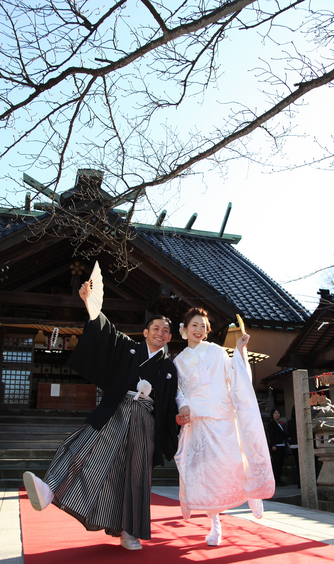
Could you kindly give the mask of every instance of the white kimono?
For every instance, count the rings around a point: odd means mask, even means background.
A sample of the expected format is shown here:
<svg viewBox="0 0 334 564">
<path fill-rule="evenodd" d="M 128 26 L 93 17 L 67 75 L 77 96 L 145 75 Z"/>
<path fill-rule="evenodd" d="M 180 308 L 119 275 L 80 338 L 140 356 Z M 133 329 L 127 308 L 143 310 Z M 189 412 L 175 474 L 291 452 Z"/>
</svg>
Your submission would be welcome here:
<svg viewBox="0 0 334 564">
<path fill-rule="evenodd" d="M 274 494 L 275 485 L 267 442 L 257 401 L 251 382 L 251 370 L 245 353 L 245 363 L 237 348 L 231 360 L 223 348 L 213 343 L 202 342 L 194 350 L 188 347 L 178 355 L 174 361 L 178 371 L 179 387 L 176 399 L 179 409 L 186 404 L 190 407 L 191 423 L 181 427 L 178 450 L 175 457 L 180 477 L 180 498 L 182 513 L 185 519 L 189 518 L 191 510 L 198 510 L 213 514 L 241 504 L 250 499 L 270 498 Z"/>
</svg>

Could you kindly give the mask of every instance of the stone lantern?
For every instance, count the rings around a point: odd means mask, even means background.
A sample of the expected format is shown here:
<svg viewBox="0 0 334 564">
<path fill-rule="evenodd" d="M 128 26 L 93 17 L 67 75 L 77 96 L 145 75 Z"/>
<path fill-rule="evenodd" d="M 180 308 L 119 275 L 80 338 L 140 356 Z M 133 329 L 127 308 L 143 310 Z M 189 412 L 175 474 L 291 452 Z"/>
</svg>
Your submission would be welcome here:
<svg viewBox="0 0 334 564">
<path fill-rule="evenodd" d="M 323 464 L 317 480 L 317 486 L 319 505 L 319 509 L 334 512 L 334 413 L 330 412 L 325 414 L 320 413 L 313 421 L 314 424 L 313 431 L 315 438 L 315 454 Z"/>
</svg>

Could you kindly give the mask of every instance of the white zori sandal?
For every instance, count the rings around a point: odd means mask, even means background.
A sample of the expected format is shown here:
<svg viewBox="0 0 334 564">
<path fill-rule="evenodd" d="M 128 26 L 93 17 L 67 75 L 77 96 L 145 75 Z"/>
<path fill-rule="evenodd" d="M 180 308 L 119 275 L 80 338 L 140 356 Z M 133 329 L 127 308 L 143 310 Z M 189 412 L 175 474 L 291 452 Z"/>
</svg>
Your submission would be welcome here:
<svg viewBox="0 0 334 564">
<path fill-rule="evenodd" d="M 128 550 L 138 550 L 142 549 L 142 546 L 140 540 L 132 535 L 123 530 L 121 536 L 120 542 L 122 547 Z"/>
<path fill-rule="evenodd" d="M 52 491 L 49 486 L 31 472 L 25 472 L 23 475 L 24 486 L 25 486 L 30 502 L 33 508 L 38 511 L 41 511 L 47 507 L 51 503 L 54 496 Z"/>
<path fill-rule="evenodd" d="M 219 513 L 215 515 L 207 515 L 211 518 L 211 522 L 212 524 L 211 529 L 207 536 L 205 538 L 206 541 L 208 546 L 218 546 L 221 542 L 221 525 L 219 517 Z"/>
</svg>

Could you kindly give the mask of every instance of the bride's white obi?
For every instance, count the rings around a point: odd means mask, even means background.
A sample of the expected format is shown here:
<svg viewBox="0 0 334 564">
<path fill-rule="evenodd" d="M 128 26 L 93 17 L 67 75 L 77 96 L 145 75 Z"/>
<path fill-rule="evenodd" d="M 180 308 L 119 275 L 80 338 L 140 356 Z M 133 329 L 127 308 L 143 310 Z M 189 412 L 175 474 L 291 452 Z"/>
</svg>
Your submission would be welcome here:
<svg viewBox="0 0 334 564">
<path fill-rule="evenodd" d="M 275 488 L 269 452 L 256 397 L 251 382 L 251 372 L 246 351 L 244 360 L 237 348 L 231 360 L 223 348 L 213 343 L 203 342 L 194 349 L 187 348 L 174 360 L 178 373 L 179 387 L 176 399 L 179 409 L 186 404 L 190 407 L 191 424 L 181 427 L 178 450 L 175 457 L 180 476 L 180 498 L 183 515 L 187 519 L 193 509 L 219 512 L 244 503 L 248 498 L 257 499 L 270 498 L 274 494 Z"/>
</svg>

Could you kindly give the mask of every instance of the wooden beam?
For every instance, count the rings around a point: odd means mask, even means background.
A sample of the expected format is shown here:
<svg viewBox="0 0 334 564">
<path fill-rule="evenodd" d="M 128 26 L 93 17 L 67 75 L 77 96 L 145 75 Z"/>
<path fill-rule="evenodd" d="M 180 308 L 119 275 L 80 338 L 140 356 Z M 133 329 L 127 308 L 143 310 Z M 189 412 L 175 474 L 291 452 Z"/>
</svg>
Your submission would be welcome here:
<svg viewBox="0 0 334 564">
<path fill-rule="evenodd" d="M 166 283 L 161 283 L 157 291 L 149 298 L 148 303 L 148 309 L 150 310 L 157 302 L 160 298 L 163 298 L 170 297 L 170 284 Z"/>
<path fill-rule="evenodd" d="M 28 318 L 5 317 L 0 317 L 0 325 L 5 324 L 17 325 L 24 324 L 33 324 L 33 325 L 37 324 L 51 326 L 81 328 L 85 327 L 85 322 L 75 321 L 65 321 L 35 318 L 27 317 Z"/>
<path fill-rule="evenodd" d="M 40 324 L 38 325 L 57 327 L 63 327 L 84 328 L 85 324 L 84 322 L 73 322 L 54 320 L 43 320 L 32 318 L 12 318 L 0 317 L 0 326 L 8 332 L 15 332 L 15 327 L 6 327 L 5 324 L 16 325 L 29 324 L 33 325 Z M 124 323 L 120 323 L 114 322 L 116 329 L 128 335 L 143 335 L 144 324 L 140 325 L 136 324 Z M 36 333 L 36 329 L 32 329 L 26 328 L 27 333 Z M 23 329 L 18 327 L 21 331 Z"/>
<path fill-rule="evenodd" d="M 324 349 L 313 356 L 312 357 L 312 366 L 317 367 L 323 367 L 329 363 L 334 361 L 334 345 L 332 344 Z"/>
<path fill-rule="evenodd" d="M 131 295 L 127 292 L 120 288 L 116 285 L 111 282 L 110 281 L 106 276 L 105 273 L 109 271 L 109 269 L 105 267 L 104 267 L 102 260 L 99 264 L 101 269 L 103 280 L 103 282 L 104 286 L 116 294 L 124 298 L 125 299 L 132 299 Z M 92 268 L 87 266 L 88 265 L 83 264 L 84 268 L 84 271 L 87 275 L 87 280 L 92 272 Z"/>
<path fill-rule="evenodd" d="M 147 300 L 130 300 L 106 298 L 103 301 L 103 311 L 128 311 L 143 312 L 147 310 Z"/>
<path fill-rule="evenodd" d="M 17 262 L 23 258 L 36 253 L 55 244 L 59 243 L 59 238 L 45 235 L 42 238 L 35 241 L 29 241 L 28 239 L 37 238 L 32 233 L 28 227 L 16 231 L 11 234 L 0 239 L 0 252 L 2 253 L 5 251 L 10 250 L 11 256 L 14 255 L 13 249 L 16 245 L 20 245 L 20 249 L 17 253 L 15 250 L 15 262 Z M 22 246 L 22 243 L 26 243 L 28 246 Z M 13 262 L 12 258 L 10 262 Z"/>
<path fill-rule="evenodd" d="M 279 366 L 283 368 L 287 366 L 291 366 L 292 369 L 306 369 L 310 367 L 310 359 L 308 355 L 301 355 L 293 353 L 288 359 L 288 363 L 283 365 L 284 364 L 280 364 L 276 365 Z"/>
<path fill-rule="evenodd" d="M 114 324 L 117 330 L 122 332 L 128 335 L 138 335 L 143 336 L 144 324 L 142 325 L 118 323 L 115 322 Z"/>
<path fill-rule="evenodd" d="M 134 249 L 131 254 L 131 262 L 136 265 L 138 269 L 142 271 L 160 284 L 164 283 L 169 283 L 171 287 L 171 292 L 175 294 L 186 304 L 190 307 L 198 306 L 207 308 L 216 316 L 216 325 L 221 327 L 235 318 L 235 310 L 224 301 L 222 297 L 216 297 L 213 299 L 209 299 L 208 295 L 213 293 L 206 285 L 204 289 L 194 291 L 193 280 L 190 280 L 190 287 L 184 282 L 187 282 L 185 272 L 180 269 L 179 275 L 174 274 L 170 269 L 162 267 L 153 260 L 146 256 L 144 262 L 142 256 L 138 251 Z M 229 307 L 230 315 L 222 313 Z M 222 308 L 220 304 L 224 304 Z"/>
<path fill-rule="evenodd" d="M 68 261 L 67 263 L 58 268 L 51 271 L 44 275 L 29 281 L 21 286 L 17 287 L 15 291 L 20 292 L 25 292 L 30 289 L 48 281 L 62 274 L 67 271 L 70 271 L 70 264 Z"/>
<path fill-rule="evenodd" d="M 35 305 L 53 307 L 85 308 L 85 305 L 81 298 L 69 295 L 58 295 L 35 293 L 24 293 L 13 291 L 0 291 L 0 303 L 20 305 Z M 103 299 L 103 311 L 135 311 L 139 312 L 147 310 L 147 301 L 143 300 L 123 300 L 108 298 Z"/>
</svg>

